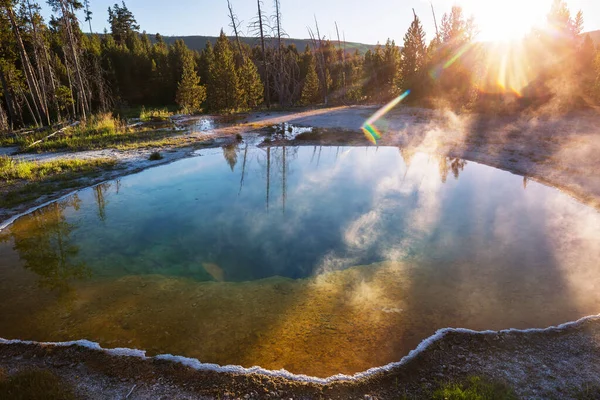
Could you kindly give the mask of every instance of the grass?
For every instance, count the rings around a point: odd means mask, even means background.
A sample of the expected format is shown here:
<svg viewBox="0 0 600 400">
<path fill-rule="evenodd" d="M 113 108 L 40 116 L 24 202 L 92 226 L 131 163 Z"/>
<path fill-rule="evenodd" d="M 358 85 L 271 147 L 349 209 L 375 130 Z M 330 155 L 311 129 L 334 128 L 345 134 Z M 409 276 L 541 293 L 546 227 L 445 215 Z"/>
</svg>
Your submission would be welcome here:
<svg viewBox="0 0 600 400">
<path fill-rule="evenodd" d="M 166 108 L 154 109 L 147 109 L 143 106 L 140 111 L 139 118 L 143 121 L 148 121 L 165 120 L 170 119 L 168 118 L 174 114 Z"/>
<path fill-rule="evenodd" d="M 577 388 L 569 391 L 572 397 L 578 400 L 594 400 L 600 398 L 600 388 L 597 384 L 591 383 L 592 384 L 586 383 L 580 388 Z"/>
<path fill-rule="evenodd" d="M 92 178 L 100 176 L 104 171 L 114 169 L 117 164 L 115 160 L 106 158 L 87 160 L 60 160 L 44 162 L 17 161 L 3 155 L 0 159 L 0 207 L 9 208 L 27 202 L 35 200 L 41 196 L 55 193 L 62 190 L 81 186 L 81 178 Z"/>
<path fill-rule="evenodd" d="M 24 137 L 19 137 L 11 139 L 6 139 L 4 145 L 18 145 L 23 152 L 34 152 L 64 150 L 76 151 L 109 148 L 126 149 L 144 147 L 149 142 L 166 138 L 172 135 L 172 131 L 164 129 L 160 130 L 152 129 L 128 128 L 124 121 L 114 117 L 108 113 L 91 116 L 86 123 L 67 129 L 63 133 L 35 145 L 31 146 L 35 141 L 43 138 L 49 134 L 48 130 L 40 132 Z"/>
<path fill-rule="evenodd" d="M 5 156 L 0 156 L 0 181 L 9 182 L 16 180 L 36 181 L 40 181 L 51 178 L 67 179 L 75 175 L 81 176 L 101 170 L 107 169 L 111 169 L 117 164 L 115 160 L 104 158 L 89 160 L 74 159 L 68 160 L 60 160 L 43 162 L 21 161 Z"/>
<path fill-rule="evenodd" d="M 23 371 L 9 377 L 4 374 L 0 374 L 0 398 L 4 399 L 21 400 L 71 400 L 76 398 L 73 392 L 73 388 L 64 382 L 61 378 L 46 370 L 31 369 Z"/>
<path fill-rule="evenodd" d="M 448 383 L 443 385 L 434 392 L 432 398 L 435 400 L 516 400 L 517 396 L 510 388 L 503 384 L 484 380 L 479 377 L 471 377 L 464 383 Z"/>
<path fill-rule="evenodd" d="M 168 117 L 180 111 L 179 106 L 175 105 L 164 106 L 166 107 L 154 108 L 147 108 L 144 106 L 120 107 L 115 111 L 117 115 L 121 118 L 129 119 L 134 118 L 138 118 L 142 120 L 145 118 L 150 118 L 154 116 L 159 117 Z"/>
</svg>

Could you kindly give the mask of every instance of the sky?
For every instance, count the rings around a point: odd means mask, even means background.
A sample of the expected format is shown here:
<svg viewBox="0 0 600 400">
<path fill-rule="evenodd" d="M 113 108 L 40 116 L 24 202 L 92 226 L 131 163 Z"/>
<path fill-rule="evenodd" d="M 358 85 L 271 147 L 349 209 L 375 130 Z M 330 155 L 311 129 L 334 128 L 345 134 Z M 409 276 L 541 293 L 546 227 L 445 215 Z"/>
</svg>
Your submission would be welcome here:
<svg viewBox="0 0 600 400">
<path fill-rule="evenodd" d="M 308 38 L 307 25 L 314 27 L 314 17 L 318 20 L 321 34 L 329 38 L 336 39 L 335 21 L 347 41 L 371 44 L 384 43 L 389 38 L 400 43 L 413 18 L 412 12 L 413 8 L 423 23 L 429 41 L 434 36 L 435 29 L 429 0 L 280 0 L 283 26 L 290 38 Z M 134 14 L 141 29 L 153 34 L 158 32 L 164 35 L 194 35 L 217 36 L 222 28 L 229 34 L 231 30 L 228 25 L 227 0 L 172 0 L 168 2 L 157 0 L 127 0 L 126 5 Z M 508 40 L 517 38 L 528 32 L 532 26 L 542 24 L 553 0 L 432 0 L 439 22 L 444 12 L 449 11 L 453 4 L 461 5 L 467 15 L 473 15 L 478 27 L 480 40 Z M 580 10 L 584 11 L 585 31 L 600 30 L 600 0 L 566 0 L 573 14 Z M 90 0 L 93 16 L 92 25 L 94 32 L 101 32 L 108 27 L 107 10 L 116 0 Z M 242 23 L 242 33 L 248 34 L 247 26 L 256 14 L 256 0 L 231 0 L 235 12 Z M 267 15 L 272 13 L 272 0 L 263 0 Z M 49 16 L 50 10 L 43 0 L 44 15 Z M 88 31 L 87 23 L 82 27 Z M 83 23 L 83 12 L 80 17 Z"/>
</svg>

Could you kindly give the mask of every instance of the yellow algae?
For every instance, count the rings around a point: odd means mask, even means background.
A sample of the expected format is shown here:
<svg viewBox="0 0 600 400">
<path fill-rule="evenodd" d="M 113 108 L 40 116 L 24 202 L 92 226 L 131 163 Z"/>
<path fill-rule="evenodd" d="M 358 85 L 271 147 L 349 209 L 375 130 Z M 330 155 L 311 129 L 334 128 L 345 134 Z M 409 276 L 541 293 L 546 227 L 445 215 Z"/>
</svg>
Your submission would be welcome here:
<svg viewBox="0 0 600 400">
<path fill-rule="evenodd" d="M 36 287 L 34 275 L 24 271 L 0 283 L 3 296 L 11 296 L 13 301 L 0 303 L 0 337 L 60 341 L 86 338 L 107 347 L 128 347 L 148 350 L 150 354 L 167 353 L 197 358 L 204 362 L 250 366 L 258 365 L 270 369 L 284 368 L 293 372 L 323 377 L 338 373 L 352 373 L 398 360 L 436 330 L 448 325 L 480 329 L 544 326 L 574 318 L 576 311 L 566 304 L 549 303 L 538 292 L 525 292 L 519 284 L 512 293 L 495 294 L 477 287 L 477 281 L 457 283 L 431 277 L 426 270 L 432 266 L 410 266 L 400 263 L 387 262 L 327 273 L 312 278 L 295 280 L 276 278 L 241 283 L 221 282 L 200 282 L 188 279 L 148 275 L 84 281 L 75 284 L 70 292 L 60 295 Z M 457 274 L 464 266 L 458 265 L 451 269 Z M 19 312 L 7 314 L 17 304 Z"/>
</svg>

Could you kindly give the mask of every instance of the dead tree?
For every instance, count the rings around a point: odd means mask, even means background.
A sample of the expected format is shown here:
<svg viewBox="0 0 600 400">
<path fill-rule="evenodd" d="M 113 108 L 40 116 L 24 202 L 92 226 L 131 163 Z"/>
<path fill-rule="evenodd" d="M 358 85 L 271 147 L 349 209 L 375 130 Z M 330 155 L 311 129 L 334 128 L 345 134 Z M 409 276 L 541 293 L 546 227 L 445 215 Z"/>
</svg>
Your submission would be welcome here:
<svg viewBox="0 0 600 400">
<path fill-rule="evenodd" d="M 5 101 L 8 114 L 8 129 L 9 131 L 13 129 L 16 123 L 14 107 L 14 103 L 12 95 L 12 91 L 7 82 L 2 68 L 0 65 L 0 82 Z"/>
<path fill-rule="evenodd" d="M 245 59 L 239 36 L 239 30 L 240 22 L 235 14 L 234 14 L 232 6 L 229 0 L 227 0 L 227 3 L 230 21 L 230 26 L 233 30 L 239 55 L 239 62 L 242 63 L 246 60 Z"/>
<path fill-rule="evenodd" d="M 9 123 L 7 115 L 1 102 L 0 103 L 0 132 L 6 131 L 10 131 L 9 124 Z"/>
<path fill-rule="evenodd" d="M 23 43 L 22 39 L 11 4 L 8 1 L 3 4 L 10 22 L 18 49 L 26 79 L 34 105 L 32 112 L 35 112 L 38 118 L 38 124 L 46 120 L 50 123 L 47 111 L 44 107 L 44 102 L 38 84 L 38 78 L 34 71 Z"/>
<path fill-rule="evenodd" d="M 310 27 L 308 27 L 308 30 L 312 45 L 313 45 L 313 50 L 317 66 L 317 71 L 320 79 L 323 98 L 326 106 L 328 102 L 328 91 L 327 76 L 324 56 L 323 51 L 323 47 L 322 38 L 321 38 L 317 20 L 315 15 L 316 36 Z"/>
<path fill-rule="evenodd" d="M 91 35 L 93 33 L 91 21 L 92 19 L 92 13 L 89 9 L 89 0 L 83 0 L 83 2 L 85 10 L 85 21 L 89 23 L 89 29 Z"/>
<path fill-rule="evenodd" d="M 50 60 L 49 51 L 44 39 L 43 31 L 37 22 L 41 18 L 39 14 L 39 5 L 35 3 L 33 5 L 27 0 L 27 9 L 30 22 L 32 29 L 32 35 L 34 47 L 34 57 L 40 79 L 41 86 L 44 98 L 46 109 L 49 109 L 48 104 L 48 100 L 52 99 L 53 106 L 56 112 L 57 119 L 61 121 L 61 114 L 56 95 L 56 91 L 58 86 L 55 72 Z"/>
<path fill-rule="evenodd" d="M 345 58 L 346 60 L 345 48 L 343 48 L 342 47 L 337 22 L 335 22 L 336 31 L 338 44 L 338 50 L 337 50 L 339 57 L 339 61 L 342 73 L 342 77 L 343 99 L 344 101 L 346 97 L 346 71 Z M 345 47 L 345 43 L 344 42 L 344 47 Z"/>
<path fill-rule="evenodd" d="M 266 51 L 265 39 L 266 23 L 267 20 L 261 9 L 262 2 L 261 0 L 257 0 L 257 5 L 258 11 L 257 16 L 254 21 L 250 25 L 250 29 L 254 34 L 254 35 L 259 37 L 261 43 L 261 47 L 263 62 L 263 66 L 265 77 L 264 85 L 265 87 L 265 102 L 268 108 L 270 108 L 270 96 L 269 73 L 269 69 Z"/>
<path fill-rule="evenodd" d="M 436 31 L 436 38 L 439 38 L 439 33 L 436 16 L 435 11 L 433 5 L 434 4 L 430 1 L 431 8 Z M 413 12 L 414 14 L 414 10 L 413 8 Z M 415 16 L 416 18 L 416 15 Z"/>
<path fill-rule="evenodd" d="M 277 65 L 276 72 L 274 76 L 278 93 L 279 102 L 281 106 L 285 106 L 286 101 L 285 96 L 285 87 L 286 83 L 283 59 L 282 36 L 281 21 L 280 4 L 279 0 L 274 0 L 275 15 L 273 17 L 275 24 L 275 32 L 277 40 L 277 48 L 276 52 L 277 56 Z"/>
<path fill-rule="evenodd" d="M 81 119 L 85 121 L 89 113 L 90 108 L 90 104 L 87 85 L 85 83 L 83 71 L 79 56 L 80 51 L 72 22 L 75 17 L 71 3 L 69 8 L 68 0 L 53 0 L 51 3 L 56 10 L 60 10 L 61 14 L 61 19 L 66 47 L 65 58 L 65 67 L 69 62 L 71 65 L 71 70 L 74 79 L 70 82 L 72 89 L 76 87 L 77 95 L 77 105 L 79 109 Z"/>
</svg>

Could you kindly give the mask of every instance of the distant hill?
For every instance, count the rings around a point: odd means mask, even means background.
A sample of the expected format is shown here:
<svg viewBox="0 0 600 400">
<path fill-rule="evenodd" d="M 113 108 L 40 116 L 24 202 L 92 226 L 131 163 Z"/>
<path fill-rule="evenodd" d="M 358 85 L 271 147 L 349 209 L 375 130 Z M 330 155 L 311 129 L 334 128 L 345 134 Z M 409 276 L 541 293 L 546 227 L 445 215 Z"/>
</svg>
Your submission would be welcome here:
<svg viewBox="0 0 600 400">
<path fill-rule="evenodd" d="M 214 45 L 218 37 L 208 36 L 163 36 L 164 41 L 168 44 L 172 44 L 179 39 L 183 40 L 189 49 L 200 51 L 205 47 L 207 42 L 209 41 Z M 376 46 L 351 42 L 346 42 L 346 50 L 353 53 L 355 49 L 358 49 L 361 54 L 364 54 L 368 49 L 372 49 Z M 285 41 L 286 45 L 294 44 L 300 52 L 304 51 L 306 45 L 311 43 L 309 39 L 294 39 L 286 38 Z M 240 37 L 241 41 L 251 46 L 258 44 L 258 39 L 251 37 Z M 149 35 L 150 39 L 154 42 L 154 35 Z M 235 38 L 230 37 L 230 41 Z"/>
<path fill-rule="evenodd" d="M 586 34 L 590 35 L 591 38 L 596 44 L 598 47 L 600 44 L 600 30 L 596 30 L 596 31 L 587 32 Z"/>
</svg>

